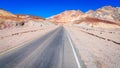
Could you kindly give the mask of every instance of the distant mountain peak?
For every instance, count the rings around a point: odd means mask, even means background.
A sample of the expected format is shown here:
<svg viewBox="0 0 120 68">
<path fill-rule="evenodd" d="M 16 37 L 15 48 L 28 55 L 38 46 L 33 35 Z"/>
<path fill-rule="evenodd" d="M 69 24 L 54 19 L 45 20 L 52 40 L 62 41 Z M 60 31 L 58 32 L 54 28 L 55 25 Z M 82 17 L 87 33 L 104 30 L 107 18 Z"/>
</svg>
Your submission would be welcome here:
<svg viewBox="0 0 120 68">
<path fill-rule="evenodd" d="M 97 25 L 103 23 L 105 24 L 103 25 L 107 24 L 114 25 L 118 25 L 119 27 L 120 23 L 120 8 L 119 7 L 105 6 L 103 7 L 102 7 L 96 10 L 89 10 L 88 12 L 84 13 L 82 11 L 78 10 L 67 10 L 59 14 L 53 16 L 47 19 L 48 20 L 56 24 L 62 23 L 63 24 L 81 24 L 82 22 L 91 24 L 95 25 L 93 24 Z"/>
<path fill-rule="evenodd" d="M 75 20 L 80 17 L 80 15 L 84 14 L 82 11 L 78 10 L 67 10 L 63 12 L 62 12 L 59 14 L 53 16 L 47 19 L 50 21 L 62 23 L 70 22 L 74 20 Z"/>
</svg>

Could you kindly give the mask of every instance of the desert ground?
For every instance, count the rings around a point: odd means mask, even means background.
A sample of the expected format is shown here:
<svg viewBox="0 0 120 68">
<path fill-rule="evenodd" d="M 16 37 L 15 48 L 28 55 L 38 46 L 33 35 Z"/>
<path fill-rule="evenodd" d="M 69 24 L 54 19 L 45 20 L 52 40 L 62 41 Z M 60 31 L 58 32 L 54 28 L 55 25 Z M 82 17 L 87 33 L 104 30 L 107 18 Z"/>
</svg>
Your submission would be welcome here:
<svg viewBox="0 0 120 68">
<path fill-rule="evenodd" d="M 80 60 L 79 59 L 80 64 L 81 62 L 82 68 L 119 68 L 120 66 L 120 47 L 120 29 L 111 29 L 93 28 L 86 28 L 78 26 L 70 26 L 66 25 L 62 27 L 66 29 L 64 30 L 69 34 L 77 54 Z M 53 26 L 36 27 L 26 27 L 22 28 L 20 27 L 8 29 L 0 30 L 0 51 L 1 55 L 5 53 L 9 52 L 23 46 L 25 46 L 25 44 L 30 43 L 38 38 L 42 37 L 43 36 L 51 31 L 52 31 L 61 26 L 59 26 L 51 25 Z M 53 43 L 55 43 L 54 41 Z"/>
<path fill-rule="evenodd" d="M 79 52 L 79 54 L 81 57 L 81 58 L 85 64 L 87 68 L 118 68 L 120 67 L 119 63 L 120 64 L 119 60 L 120 62 L 120 33 L 119 31 L 120 29 L 109 29 L 93 28 L 85 28 L 77 26 L 69 26 L 69 27 L 67 26 L 66 28 L 70 35 L 74 43 L 76 48 Z"/>
<path fill-rule="evenodd" d="M 0 9 L 0 68 L 120 68 L 120 7 L 104 6 L 100 8 L 98 8 L 95 10 L 89 10 L 85 12 L 83 12 L 79 9 L 80 10 L 66 10 L 57 14 L 44 18 L 41 16 L 37 16 L 26 14 L 14 14 L 10 12 L 3 9 Z"/>
<path fill-rule="evenodd" d="M 1 53 L 5 51 L 7 51 L 13 48 L 18 47 L 25 44 L 26 43 L 28 43 L 38 38 L 39 37 L 40 37 L 52 30 L 56 28 L 58 26 L 48 26 L 40 27 L 36 26 L 38 27 L 34 26 L 29 26 L 31 27 L 16 27 L 3 30 L 0 30 L 0 46 L 1 44 L 0 49 L 0 53 Z"/>
</svg>

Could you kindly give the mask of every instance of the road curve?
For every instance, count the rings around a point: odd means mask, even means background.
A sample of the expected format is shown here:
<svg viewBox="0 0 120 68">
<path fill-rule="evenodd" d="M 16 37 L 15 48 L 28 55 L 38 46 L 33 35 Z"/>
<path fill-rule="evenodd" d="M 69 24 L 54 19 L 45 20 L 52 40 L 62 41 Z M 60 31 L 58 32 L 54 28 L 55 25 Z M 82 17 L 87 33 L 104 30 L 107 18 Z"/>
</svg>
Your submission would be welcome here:
<svg viewBox="0 0 120 68">
<path fill-rule="evenodd" d="M 76 62 L 76 58 L 72 49 L 71 44 L 67 35 L 67 33 L 64 28 L 64 27 L 61 26 L 45 35 L 42 37 L 32 42 L 20 47 L 10 51 L 4 54 L 0 55 L 0 68 L 79 68 L 81 67 L 78 67 L 78 63 Z"/>
</svg>

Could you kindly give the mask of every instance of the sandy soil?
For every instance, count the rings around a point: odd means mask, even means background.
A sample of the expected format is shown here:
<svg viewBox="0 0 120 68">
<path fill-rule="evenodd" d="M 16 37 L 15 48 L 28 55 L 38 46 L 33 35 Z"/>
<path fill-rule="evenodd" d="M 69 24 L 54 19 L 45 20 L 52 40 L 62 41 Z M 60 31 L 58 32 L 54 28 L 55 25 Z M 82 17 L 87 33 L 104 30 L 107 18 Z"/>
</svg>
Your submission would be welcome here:
<svg viewBox="0 0 120 68">
<path fill-rule="evenodd" d="M 110 39 L 119 43 L 120 43 L 120 28 L 112 28 L 114 29 L 107 28 L 109 29 L 105 28 L 107 29 L 99 28 L 85 28 L 78 26 L 76 27 L 79 28 L 83 31 L 91 33 L 99 36 L 107 39 Z"/>
<path fill-rule="evenodd" d="M 47 26 L 43 27 L 25 27 L 13 28 L 2 30 L 0 30 L 0 53 L 1 53 L 8 50 L 12 48 L 18 47 L 24 44 L 36 39 L 42 36 L 52 30 L 56 28 L 56 26 Z"/>
<path fill-rule="evenodd" d="M 81 28 L 69 26 L 65 26 L 71 37 L 75 45 L 75 47 L 78 51 L 81 57 L 82 62 L 83 61 L 87 68 L 120 68 L 120 45 L 117 44 L 110 41 L 106 40 L 90 35 L 87 33 L 81 31 Z M 112 34 L 108 35 L 110 34 L 108 33 L 109 34 L 105 33 L 107 34 L 102 36 L 105 36 L 103 37 L 110 38 L 106 36 L 109 35 L 110 36 L 111 38 L 111 39 L 120 39 L 116 37 L 113 38 L 111 36 L 112 35 L 112 36 L 116 36 L 116 34 L 112 33 Z M 88 29 L 87 31 L 89 31 Z"/>
</svg>

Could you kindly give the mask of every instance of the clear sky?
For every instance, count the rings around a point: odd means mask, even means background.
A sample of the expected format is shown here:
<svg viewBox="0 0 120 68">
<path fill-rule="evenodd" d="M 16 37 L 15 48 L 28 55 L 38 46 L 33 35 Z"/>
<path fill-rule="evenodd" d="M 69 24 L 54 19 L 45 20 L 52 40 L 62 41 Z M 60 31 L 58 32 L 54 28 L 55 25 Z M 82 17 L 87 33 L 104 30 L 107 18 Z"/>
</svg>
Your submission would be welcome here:
<svg viewBox="0 0 120 68">
<path fill-rule="evenodd" d="M 0 0 L 0 8 L 4 9 L 11 12 L 15 14 L 29 14 L 39 16 L 45 17 L 43 18 L 49 17 L 53 15 L 57 14 L 64 11 L 65 10 L 71 10 L 75 9 L 76 10 L 80 10 L 84 12 L 85 12 L 91 9 L 94 10 L 103 6 L 107 6 L 109 5 L 115 7 L 120 7 L 120 0 Z"/>
</svg>

